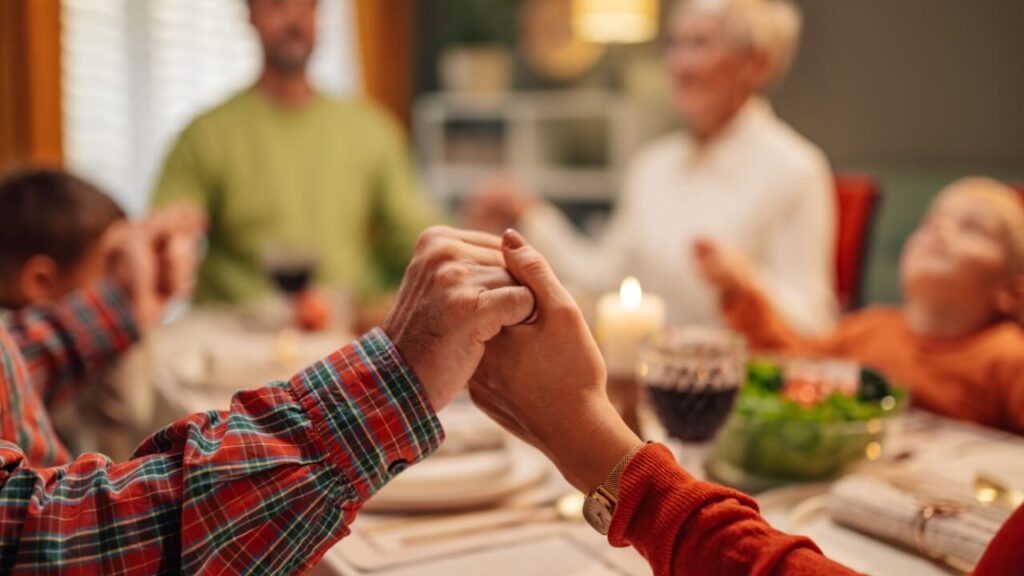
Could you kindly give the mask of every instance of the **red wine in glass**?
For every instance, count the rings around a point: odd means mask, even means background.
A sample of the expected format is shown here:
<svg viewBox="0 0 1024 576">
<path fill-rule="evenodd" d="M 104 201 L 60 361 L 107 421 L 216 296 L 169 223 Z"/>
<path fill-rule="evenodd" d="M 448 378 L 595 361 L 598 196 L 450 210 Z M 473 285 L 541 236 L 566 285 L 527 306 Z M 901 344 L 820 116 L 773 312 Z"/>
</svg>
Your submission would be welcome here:
<svg viewBox="0 0 1024 576">
<path fill-rule="evenodd" d="M 642 352 L 643 368 L 639 376 L 646 386 L 654 409 L 669 435 L 685 442 L 703 442 L 711 439 L 730 415 L 739 389 L 746 373 L 746 345 L 742 338 L 727 331 L 708 328 L 687 327 L 673 330 L 660 335 L 646 345 Z"/>
<path fill-rule="evenodd" d="M 298 296 L 308 288 L 314 275 L 316 267 L 316 260 L 311 251 L 285 248 L 281 246 L 264 250 L 263 261 L 263 267 L 280 292 L 291 298 Z"/>
<path fill-rule="evenodd" d="M 313 270 L 314 266 L 310 263 L 297 263 L 293 262 L 274 265 L 270 267 L 269 273 L 273 281 L 280 291 L 289 296 L 293 297 L 305 291 L 308 287 L 313 274 Z"/>
</svg>

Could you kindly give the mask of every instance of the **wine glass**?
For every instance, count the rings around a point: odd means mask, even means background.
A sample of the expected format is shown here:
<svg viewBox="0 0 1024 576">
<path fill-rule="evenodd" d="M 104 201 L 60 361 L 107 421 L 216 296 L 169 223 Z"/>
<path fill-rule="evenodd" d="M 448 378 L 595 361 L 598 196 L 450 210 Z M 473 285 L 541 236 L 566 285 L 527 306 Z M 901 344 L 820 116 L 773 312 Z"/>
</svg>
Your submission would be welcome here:
<svg viewBox="0 0 1024 576">
<path fill-rule="evenodd" d="M 729 417 L 746 373 L 746 345 L 742 337 L 725 330 L 691 327 L 674 329 L 658 335 L 642 348 L 638 372 L 639 379 L 645 387 L 650 404 L 668 435 L 675 439 L 680 463 L 691 470 L 702 470 L 712 448 L 711 440 Z"/>
<path fill-rule="evenodd" d="M 316 271 L 318 259 L 314 250 L 287 244 L 280 243 L 268 245 L 263 251 L 262 264 L 265 271 L 280 292 L 290 299 L 294 299 L 307 289 Z"/>
<path fill-rule="evenodd" d="M 293 325 L 292 318 L 296 317 L 296 307 L 299 296 L 307 290 L 316 272 L 318 261 L 317 253 L 314 249 L 294 243 L 276 242 L 265 245 L 262 254 L 261 263 L 264 271 L 288 302 L 288 319 L 281 321 L 275 344 L 275 356 L 277 363 L 283 367 L 290 367 L 298 361 L 299 355 L 300 335 Z"/>
<path fill-rule="evenodd" d="M 668 434 L 684 442 L 700 443 L 711 440 L 730 414 L 738 391 L 746 376 L 746 345 L 742 337 L 725 330 L 692 327 L 672 330 L 660 335 L 648 343 L 641 352 L 640 379 L 646 387 L 653 407 Z"/>
</svg>

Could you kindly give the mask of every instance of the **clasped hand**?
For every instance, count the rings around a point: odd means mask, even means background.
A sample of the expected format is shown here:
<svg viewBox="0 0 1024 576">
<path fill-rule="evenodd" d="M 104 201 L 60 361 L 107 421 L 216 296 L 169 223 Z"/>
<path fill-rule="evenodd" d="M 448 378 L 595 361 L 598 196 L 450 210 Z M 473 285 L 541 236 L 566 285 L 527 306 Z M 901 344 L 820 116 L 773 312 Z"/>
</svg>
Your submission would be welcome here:
<svg viewBox="0 0 1024 576">
<path fill-rule="evenodd" d="M 467 386 L 474 402 L 501 425 L 546 454 L 574 486 L 587 491 L 601 482 L 618 459 L 640 441 L 615 412 L 605 393 L 606 370 L 598 348 L 576 304 L 543 257 L 512 230 L 500 238 L 482 233 L 433 227 L 421 237 L 384 330 L 419 379 L 430 402 L 438 411 Z"/>
</svg>

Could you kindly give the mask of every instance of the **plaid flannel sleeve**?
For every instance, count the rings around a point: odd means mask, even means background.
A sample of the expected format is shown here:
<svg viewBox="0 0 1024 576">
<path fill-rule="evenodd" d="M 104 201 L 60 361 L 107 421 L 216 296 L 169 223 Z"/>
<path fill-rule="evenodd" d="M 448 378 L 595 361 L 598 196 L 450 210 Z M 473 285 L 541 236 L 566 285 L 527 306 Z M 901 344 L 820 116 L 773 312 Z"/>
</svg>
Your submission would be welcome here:
<svg viewBox="0 0 1024 576">
<path fill-rule="evenodd" d="M 128 296 L 114 282 L 102 282 L 94 288 L 77 292 L 52 307 L 30 307 L 16 312 L 8 322 L 8 328 L 18 345 L 27 365 L 32 383 L 45 405 L 51 407 L 56 406 L 74 395 L 75 387 L 106 367 L 138 339 L 138 330 L 131 312 Z"/>
<path fill-rule="evenodd" d="M 116 465 L 99 455 L 86 455 L 65 467 L 46 469 L 29 468 L 19 447 L 0 441 L 0 573 L 89 573 L 292 574 L 311 568 L 333 543 L 345 536 L 361 504 L 403 468 L 428 456 L 443 440 L 443 431 L 419 384 L 384 333 L 377 329 L 293 377 L 289 382 L 236 393 L 228 411 L 192 415 L 174 423 L 147 439 L 130 461 Z"/>
</svg>

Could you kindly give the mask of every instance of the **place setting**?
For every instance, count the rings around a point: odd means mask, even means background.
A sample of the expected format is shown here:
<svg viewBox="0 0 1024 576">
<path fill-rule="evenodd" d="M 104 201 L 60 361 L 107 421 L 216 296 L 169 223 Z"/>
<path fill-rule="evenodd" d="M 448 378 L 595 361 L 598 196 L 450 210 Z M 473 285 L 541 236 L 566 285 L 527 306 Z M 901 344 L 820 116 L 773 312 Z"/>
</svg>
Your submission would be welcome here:
<svg viewBox="0 0 1024 576">
<path fill-rule="evenodd" d="M 352 339 L 356 321 L 352 300 L 345 291 L 318 289 L 313 286 L 319 261 L 314 250 L 274 242 L 265 246 L 260 265 L 277 292 L 241 306 L 199 305 L 184 310 L 179 318 L 153 336 L 150 348 L 154 385 L 165 392 L 165 401 L 172 403 L 188 402 L 187 411 L 222 405 L 236 391 L 288 379 L 298 371 L 324 358 Z"/>
<path fill-rule="evenodd" d="M 731 330 L 702 327 L 664 328 L 664 321 L 651 320 L 651 309 L 658 310 L 660 298 L 640 291 L 633 302 L 624 288 L 614 316 L 616 323 L 644 327 L 619 331 L 612 341 L 613 366 L 636 366 L 632 379 L 621 370 L 616 392 L 635 399 L 617 404 L 628 422 L 634 417 L 647 437 L 666 441 L 682 464 L 697 477 L 735 487 L 755 497 L 765 518 L 778 530 L 809 536 L 831 557 L 863 573 L 940 575 L 969 573 L 1001 526 L 1024 500 L 1024 443 L 1014 435 L 910 409 L 910 392 L 873 369 L 839 358 L 750 353 L 746 339 Z M 605 352 L 610 344 L 597 333 Z"/>
<path fill-rule="evenodd" d="M 678 364 L 685 349 L 706 359 L 673 369 L 684 378 L 666 379 L 664 343 L 655 345 L 641 371 L 660 387 L 661 396 L 650 394 L 651 406 L 679 460 L 697 475 L 753 494 L 765 518 L 778 530 L 811 537 L 827 555 L 861 572 L 880 575 L 970 573 L 997 531 L 1024 499 L 1024 444 L 1019 439 L 913 411 L 906 412 L 907 394 L 883 381 L 879 375 L 844 362 L 753 358 L 745 365 L 734 363 L 733 370 L 744 371 L 742 387 L 731 389 L 734 398 L 715 411 L 723 387 L 708 359 L 727 356 L 736 338 L 727 334 L 706 334 L 693 344 L 693 332 L 674 334 L 691 340 L 672 354 Z M 686 393 L 667 402 L 663 399 L 666 381 L 671 391 Z"/>
<path fill-rule="evenodd" d="M 397 576 L 427 570 L 457 575 L 473 575 L 482 563 L 496 566 L 494 574 L 545 573 L 604 576 L 646 574 L 647 567 L 635 553 L 620 554 L 603 549 L 603 544 L 582 521 L 582 496 L 563 480 L 556 469 L 539 452 L 505 432 L 474 407 L 467 397 L 459 399 L 439 414 L 447 436 L 441 448 L 423 462 L 399 475 L 368 501 L 347 539 L 330 551 L 324 561 L 345 575 Z M 506 568 L 497 567 L 511 558 L 518 559 Z"/>
</svg>

